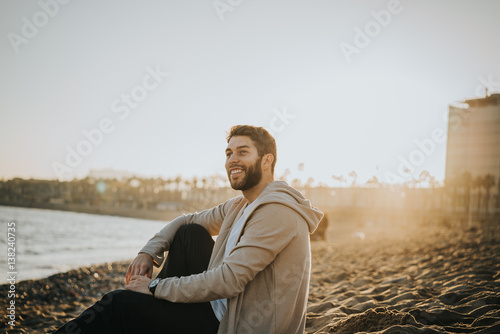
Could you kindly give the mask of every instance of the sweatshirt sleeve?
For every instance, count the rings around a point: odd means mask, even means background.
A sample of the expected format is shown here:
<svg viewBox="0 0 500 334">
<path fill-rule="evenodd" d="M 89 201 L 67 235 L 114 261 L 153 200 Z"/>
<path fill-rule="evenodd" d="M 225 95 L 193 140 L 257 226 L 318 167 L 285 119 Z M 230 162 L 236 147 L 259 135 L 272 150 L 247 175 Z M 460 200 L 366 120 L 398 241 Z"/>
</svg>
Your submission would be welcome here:
<svg viewBox="0 0 500 334">
<path fill-rule="evenodd" d="M 297 225 L 307 225 L 303 218 L 295 211 L 281 204 L 271 203 L 257 207 L 245 225 L 244 231 L 238 243 L 221 265 L 205 272 L 191 276 L 167 278 L 160 281 L 155 292 L 155 297 L 164 299 L 174 302 L 182 302 L 186 303 L 203 302 L 223 298 L 230 298 L 237 295 L 244 290 L 247 283 L 254 279 L 257 274 L 265 269 L 290 242 L 297 234 Z"/>
<path fill-rule="evenodd" d="M 173 220 L 151 238 L 140 251 L 140 253 L 146 253 L 153 257 L 155 266 L 160 266 L 164 259 L 164 252 L 168 251 L 176 233 L 181 226 L 195 223 L 201 225 L 213 236 L 218 234 L 223 220 L 229 209 L 239 198 L 234 198 L 211 209 L 205 210 L 199 213 L 187 214 L 179 217 Z"/>
</svg>

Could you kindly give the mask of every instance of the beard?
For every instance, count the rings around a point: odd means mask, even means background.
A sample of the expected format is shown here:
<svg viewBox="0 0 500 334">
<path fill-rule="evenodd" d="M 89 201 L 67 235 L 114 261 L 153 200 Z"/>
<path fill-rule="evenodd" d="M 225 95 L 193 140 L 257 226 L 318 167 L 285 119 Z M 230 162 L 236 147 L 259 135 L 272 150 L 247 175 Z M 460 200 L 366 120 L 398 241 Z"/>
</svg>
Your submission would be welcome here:
<svg viewBox="0 0 500 334">
<path fill-rule="evenodd" d="M 237 181 L 231 181 L 231 176 L 228 171 L 228 176 L 231 186 L 234 190 L 238 190 L 245 191 L 250 189 L 257 185 L 261 181 L 262 177 L 262 171 L 260 165 L 262 159 L 258 159 L 255 163 L 247 168 L 240 167 L 245 171 L 245 176 L 243 180 Z"/>
</svg>

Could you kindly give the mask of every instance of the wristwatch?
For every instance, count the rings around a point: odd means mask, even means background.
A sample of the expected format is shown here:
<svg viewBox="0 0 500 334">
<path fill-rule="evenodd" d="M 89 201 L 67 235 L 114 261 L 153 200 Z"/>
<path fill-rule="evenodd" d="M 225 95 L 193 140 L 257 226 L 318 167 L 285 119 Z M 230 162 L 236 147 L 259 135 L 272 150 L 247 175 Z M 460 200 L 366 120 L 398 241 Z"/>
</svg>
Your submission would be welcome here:
<svg viewBox="0 0 500 334">
<path fill-rule="evenodd" d="M 151 293 L 154 295 L 155 293 L 156 288 L 161 279 L 160 278 L 156 278 L 154 279 L 149 283 L 148 287 Z"/>
</svg>

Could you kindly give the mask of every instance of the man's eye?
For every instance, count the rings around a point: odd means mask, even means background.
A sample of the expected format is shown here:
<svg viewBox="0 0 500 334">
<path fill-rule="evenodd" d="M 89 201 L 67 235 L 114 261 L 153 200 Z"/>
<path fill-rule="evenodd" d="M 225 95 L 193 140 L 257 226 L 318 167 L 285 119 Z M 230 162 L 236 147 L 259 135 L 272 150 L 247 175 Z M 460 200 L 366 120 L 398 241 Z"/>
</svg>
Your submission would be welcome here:
<svg viewBox="0 0 500 334">
<path fill-rule="evenodd" d="M 227 152 L 229 153 L 226 153 L 226 157 L 230 157 L 231 153 Z"/>
<path fill-rule="evenodd" d="M 245 154 L 248 152 L 245 150 L 240 151 L 241 154 Z"/>
</svg>

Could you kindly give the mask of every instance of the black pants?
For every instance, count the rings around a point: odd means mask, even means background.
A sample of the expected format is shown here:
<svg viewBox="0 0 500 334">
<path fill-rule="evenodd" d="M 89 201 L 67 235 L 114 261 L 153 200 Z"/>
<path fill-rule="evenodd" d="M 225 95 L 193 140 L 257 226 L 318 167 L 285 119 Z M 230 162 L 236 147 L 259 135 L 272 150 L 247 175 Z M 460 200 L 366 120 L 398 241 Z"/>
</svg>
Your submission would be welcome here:
<svg viewBox="0 0 500 334">
<path fill-rule="evenodd" d="M 55 333 L 79 334 L 120 333 L 140 334 L 171 333 L 216 333 L 220 324 L 215 316 L 209 302 L 201 303 L 174 303 L 145 294 L 126 290 L 115 290 L 105 295 L 95 304 L 83 312 L 80 316 L 61 327 Z M 202 272 L 207 269 L 214 242 L 209 234 L 200 224 L 190 224 L 180 228 L 176 234 L 164 266 L 158 276 L 162 278 L 186 276 Z"/>
</svg>

